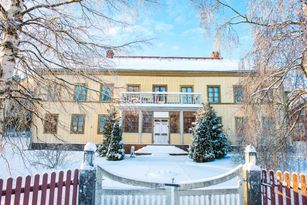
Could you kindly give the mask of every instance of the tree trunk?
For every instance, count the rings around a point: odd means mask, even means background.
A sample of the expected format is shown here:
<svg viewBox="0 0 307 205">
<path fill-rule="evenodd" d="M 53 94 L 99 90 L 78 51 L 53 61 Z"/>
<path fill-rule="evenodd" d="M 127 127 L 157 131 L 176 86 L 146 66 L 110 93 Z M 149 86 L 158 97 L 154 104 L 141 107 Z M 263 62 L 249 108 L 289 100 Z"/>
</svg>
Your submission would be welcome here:
<svg viewBox="0 0 307 205">
<path fill-rule="evenodd" d="M 5 124 L 4 121 L 6 113 L 5 108 L 8 107 L 10 100 L 10 92 L 12 84 L 12 79 L 15 71 L 16 63 L 16 57 L 18 52 L 19 38 L 19 26 L 22 21 L 22 17 L 20 14 L 22 10 L 23 6 L 23 0 L 10 0 L 9 3 L 9 7 L 4 16 L 2 17 L 4 21 L 4 27 L 3 32 L 1 37 L 0 52 L 0 95 L 1 99 L 0 122 L 0 138 L 2 138 L 4 129 L 3 129 Z"/>
<path fill-rule="evenodd" d="M 307 0 L 302 0 L 302 4 L 303 18 L 303 36 L 304 46 L 303 63 L 305 78 L 306 76 L 307 58 Z"/>
</svg>

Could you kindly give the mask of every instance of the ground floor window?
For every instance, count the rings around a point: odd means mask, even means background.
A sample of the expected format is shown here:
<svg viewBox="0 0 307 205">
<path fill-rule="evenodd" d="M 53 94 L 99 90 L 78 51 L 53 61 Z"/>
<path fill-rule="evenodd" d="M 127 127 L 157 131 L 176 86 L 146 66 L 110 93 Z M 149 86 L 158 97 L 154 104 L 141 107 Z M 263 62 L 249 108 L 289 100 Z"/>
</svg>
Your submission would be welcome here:
<svg viewBox="0 0 307 205">
<path fill-rule="evenodd" d="M 125 114 L 124 112 L 123 127 L 123 131 L 129 133 L 138 133 L 138 128 L 139 120 L 138 113 L 130 112 L 126 112 Z"/>
<path fill-rule="evenodd" d="M 142 130 L 143 133 L 152 133 L 153 129 L 152 131 L 153 125 L 153 112 L 143 112 Z"/>
<path fill-rule="evenodd" d="M 102 134 L 103 132 L 105 119 L 105 115 L 98 115 L 98 134 Z"/>
<path fill-rule="evenodd" d="M 78 134 L 82 134 L 84 133 L 85 121 L 85 115 L 81 114 L 73 114 L 71 120 L 71 133 Z"/>
<path fill-rule="evenodd" d="M 58 116 L 58 114 L 47 114 L 45 115 L 44 126 L 44 133 L 49 134 L 56 134 L 57 132 Z"/>
<path fill-rule="evenodd" d="M 179 116 L 179 112 L 170 112 L 170 133 L 179 133 L 180 131 L 180 125 Z"/>
<path fill-rule="evenodd" d="M 186 112 L 182 113 L 184 114 L 184 133 L 191 133 L 191 128 L 193 127 L 193 123 L 194 123 L 196 119 L 195 117 L 195 113 L 193 112 Z"/>
<path fill-rule="evenodd" d="M 246 126 L 247 121 L 245 117 L 235 117 L 235 132 L 237 139 L 238 140 L 242 140 L 244 136 L 244 126 Z"/>
</svg>

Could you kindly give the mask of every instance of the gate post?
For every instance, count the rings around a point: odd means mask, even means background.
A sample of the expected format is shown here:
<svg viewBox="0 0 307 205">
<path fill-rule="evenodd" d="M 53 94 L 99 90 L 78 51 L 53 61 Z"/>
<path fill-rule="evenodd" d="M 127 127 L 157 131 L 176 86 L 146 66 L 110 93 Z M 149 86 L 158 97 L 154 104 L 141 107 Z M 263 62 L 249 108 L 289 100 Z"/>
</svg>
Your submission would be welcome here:
<svg viewBox="0 0 307 205">
<path fill-rule="evenodd" d="M 256 165 L 257 157 L 255 148 L 251 145 L 248 145 L 245 149 L 245 165 L 243 166 L 244 194 L 244 205 L 261 205 L 261 175 L 261 169 L 260 167 Z"/>
<path fill-rule="evenodd" d="M 81 205 L 95 205 L 95 194 L 96 174 L 96 168 L 93 163 L 94 157 L 95 152 L 97 148 L 95 144 L 91 143 L 87 143 L 84 148 L 84 157 L 83 161 L 81 165 L 79 180 L 79 195 L 78 204 Z"/>
</svg>

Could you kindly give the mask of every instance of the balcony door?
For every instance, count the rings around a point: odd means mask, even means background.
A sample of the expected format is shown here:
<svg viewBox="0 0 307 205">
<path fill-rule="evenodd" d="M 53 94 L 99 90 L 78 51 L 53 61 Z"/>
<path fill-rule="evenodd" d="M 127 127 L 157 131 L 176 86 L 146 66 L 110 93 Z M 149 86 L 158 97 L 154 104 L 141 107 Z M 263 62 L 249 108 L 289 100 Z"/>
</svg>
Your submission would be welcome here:
<svg viewBox="0 0 307 205">
<path fill-rule="evenodd" d="M 185 104 L 193 104 L 193 95 L 191 94 L 185 94 L 183 95 L 182 96 L 182 103 Z M 189 86 L 182 86 L 181 88 L 181 92 L 186 93 L 193 93 L 193 87 Z"/>
<path fill-rule="evenodd" d="M 154 134 L 153 143 L 156 144 L 168 144 L 169 142 L 169 131 L 168 120 L 166 119 L 155 119 L 154 122 Z"/>
<path fill-rule="evenodd" d="M 167 95 L 163 94 L 154 94 L 154 99 L 155 103 L 166 103 L 166 99 Z M 167 92 L 167 86 L 165 85 L 154 85 L 153 88 L 153 92 Z"/>
</svg>

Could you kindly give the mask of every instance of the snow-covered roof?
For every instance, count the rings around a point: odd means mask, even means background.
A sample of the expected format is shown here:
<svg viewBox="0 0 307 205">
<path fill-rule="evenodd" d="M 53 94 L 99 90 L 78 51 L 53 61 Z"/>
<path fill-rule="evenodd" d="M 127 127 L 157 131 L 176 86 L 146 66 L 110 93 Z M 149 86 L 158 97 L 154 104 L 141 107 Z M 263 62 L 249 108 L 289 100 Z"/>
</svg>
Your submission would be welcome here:
<svg viewBox="0 0 307 205">
<path fill-rule="evenodd" d="M 219 71 L 236 72 L 240 71 L 239 66 L 239 62 L 232 60 L 220 59 L 197 57 L 173 57 L 139 56 L 114 56 L 114 58 L 110 58 L 109 62 L 101 64 L 105 68 L 109 68 L 117 70 L 148 71 L 195 71 L 199 72 L 204 71 Z"/>
</svg>

